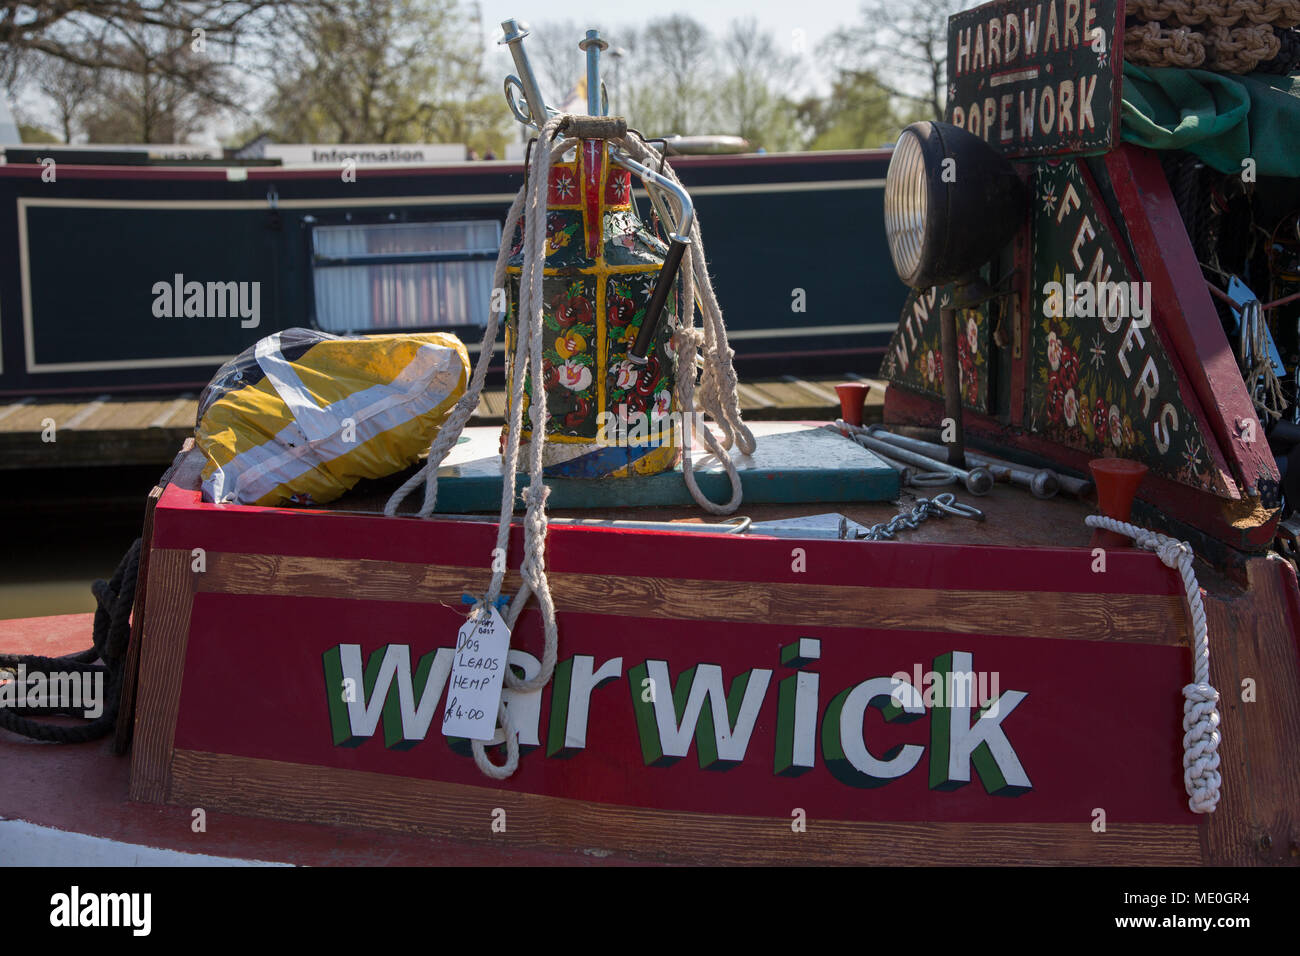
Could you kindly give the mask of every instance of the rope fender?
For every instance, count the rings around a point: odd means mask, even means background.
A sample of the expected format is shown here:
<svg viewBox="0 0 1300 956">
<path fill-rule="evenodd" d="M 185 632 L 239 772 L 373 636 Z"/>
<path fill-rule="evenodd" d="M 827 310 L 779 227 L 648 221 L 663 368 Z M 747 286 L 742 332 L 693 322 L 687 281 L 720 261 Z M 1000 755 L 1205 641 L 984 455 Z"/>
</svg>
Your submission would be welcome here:
<svg viewBox="0 0 1300 956">
<path fill-rule="evenodd" d="M 0 670 L 14 670 L 20 666 L 47 672 L 105 673 L 103 713 L 82 724 L 67 726 L 30 719 L 30 714 L 77 716 L 77 712 L 58 703 L 17 708 L 0 707 L 0 727 L 31 739 L 54 743 L 80 743 L 101 738 L 113 731 L 120 706 L 123 673 L 130 632 L 130 618 L 136 587 L 142 540 L 137 538 L 131 545 L 109 581 L 97 580 L 90 586 L 98 604 L 94 617 L 92 648 L 54 659 L 38 655 L 0 655 Z"/>
<path fill-rule="evenodd" d="M 1219 801 L 1222 778 L 1218 770 L 1220 758 L 1217 752 L 1221 739 L 1217 706 L 1219 694 L 1209 682 L 1209 649 L 1207 621 L 1199 585 L 1193 568 L 1194 552 L 1189 544 L 1135 525 L 1100 515 L 1090 515 L 1084 519 L 1087 526 L 1106 530 L 1131 538 L 1138 547 L 1155 553 L 1166 566 L 1178 572 L 1183 584 L 1193 630 L 1193 682 L 1183 687 L 1183 753 L 1184 781 L 1189 807 L 1194 813 L 1213 813 Z"/>
</svg>

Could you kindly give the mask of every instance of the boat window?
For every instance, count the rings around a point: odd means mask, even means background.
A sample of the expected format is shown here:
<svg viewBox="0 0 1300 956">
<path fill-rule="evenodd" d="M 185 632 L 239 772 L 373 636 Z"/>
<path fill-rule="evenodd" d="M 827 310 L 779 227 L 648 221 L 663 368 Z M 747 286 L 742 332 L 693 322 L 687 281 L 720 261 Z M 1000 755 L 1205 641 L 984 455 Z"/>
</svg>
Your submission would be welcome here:
<svg viewBox="0 0 1300 956">
<path fill-rule="evenodd" d="M 501 224 L 495 220 L 330 225 L 316 225 L 312 230 L 312 256 L 316 322 L 322 330 L 338 333 L 475 325 L 484 326 L 490 302 L 492 276 L 501 238 Z"/>
</svg>

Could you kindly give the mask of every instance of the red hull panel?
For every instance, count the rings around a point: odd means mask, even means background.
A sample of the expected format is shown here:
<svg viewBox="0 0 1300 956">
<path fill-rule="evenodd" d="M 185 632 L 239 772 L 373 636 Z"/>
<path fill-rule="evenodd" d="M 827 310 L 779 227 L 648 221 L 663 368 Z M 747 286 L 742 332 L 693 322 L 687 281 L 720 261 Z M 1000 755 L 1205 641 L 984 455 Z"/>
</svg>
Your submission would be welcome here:
<svg viewBox="0 0 1300 956">
<path fill-rule="evenodd" d="M 619 657 L 621 677 L 593 691 L 586 748 L 565 757 L 547 757 L 543 748 L 527 754 L 502 789 L 663 810 L 783 817 L 799 806 L 819 820 L 1057 822 L 1087 823 L 1095 807 L 1105 807 L 1110 821 L 1195 824 L 1183 793 L 1179 763 L 1181 694 L 1188 662 L 1184 647 L 912 632 L 656 620 L 571 613 L 560 616 L 562 659 L 591 654 L 597 667 Z M 489 786 L 468 755 L 456 754 L 441 735 L 437 715 L 423 740 L 406 750 L 385 747 L 383 725 L 359 747 L 333 745 L 322 654 L 339 643 L 360 643 L 362 660 L 386 643 L 408 644 L 411 662 L 440 646 L 451 646 L 464 614 L 459 608 L 362 600 L 202 594 L 195 597 L 176 748 Z M 1006 736 L 1033 786 L 1016 797 L 990 796 L 974 770 L 970 784 L 951 790 L 931 789 L 927 773 L 937 758 L 932 743 L 940 710 L 906 724 L 891 724 L 869 709 L 861 728 L 866 747 L 878 757 L 903 744 L 926 750 L 911 771 L 874 789 L 837 779 L 826 765 L 822 719 L 832 698 L 866 678 L 931 671 L 934 659 L 953 650 L 970 652 L 976 672 L 996 674 L 1001 691 L 1020 690 L 1029 696 L 1002 721 Z M 664 660 L 673 679 L 701 663 L 721 666 L 723 687 L 751 668 L 772 672 L 743 760 L 725 770 L 701 770 L 698 739 L 687 756 L 668 766 L 647 766 L 639 744 L 632 696 L 642 688 L 629 671 L 646 660 Z M 821 659 L 801 670 L 820 675 L 816 767 L 796 778 L 775 775 L 778 683 L 797 672 L 780 664 L 780 648 L 806 636 L 821 640 Z M 541 619 L 532 611 L 522 616 L 511 646 L 541 655 Z M 544 746 L 556 709 L 544 690 L 537 719 L 522 730 Z"/>
<path fill-rule="evenodd" d="M 837 542 L 552 526 L 546 557 L 560 633 L 556 676 L 539 694 L 505 698 L 523 743 L 519 771 L 501 783 L 480 774 L 462 743 L 440 734 L 463 595 L 485 588 L 494 524 L 393 518 L 365 514 L 205 505 L 179 476 L 154 508 L 130 787 L 134 799 L 490 841 L 497 814 L 509 816 L 510 845 L 556 850 L 595 847 L 643 860 L 850 862 L 893 853 L 900 862 L 1243 862 L 1278 855 L 1241 836 L 1262 831 L 1284 842 L 1298 785 L 1286 775 L 1300 727 L 1295 581 L 1270 560 L 1250 562 L 1248 590 L 1209 596 L 1213 681 L 1223 692 L 1225 803 L 1209 819 L 1189 812 L 1181 778 L 1181 689 L 1191 672 L 1185 607 L 1177 577 L 1148 552 L 1111 551 L 1100 573 L 1089 549 L 908 542 Z M 515 626 L 511 661 L 531 675 L 542 649 L 541 623 L 532 609 Z M 965 708 L 941 675 L 971 671 L 974 708 Z M 1260 704 L 1240 705 L 1232 696 L 1245 675 L 1256 677 Z M 977 705 L 994 700 L 999 710 L 981 720 Z"/>
</svg>

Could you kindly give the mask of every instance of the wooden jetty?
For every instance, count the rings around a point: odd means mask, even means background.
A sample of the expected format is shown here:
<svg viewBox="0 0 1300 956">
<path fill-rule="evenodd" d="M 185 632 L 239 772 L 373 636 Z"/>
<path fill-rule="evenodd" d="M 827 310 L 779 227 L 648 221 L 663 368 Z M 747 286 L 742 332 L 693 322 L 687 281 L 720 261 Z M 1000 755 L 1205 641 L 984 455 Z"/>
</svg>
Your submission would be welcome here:
<svg viewBox="0 0 1300 956">
<path fill-rule="evenodd" d="M 69 399 L 47 397 L 0 400 L 0 470 L 13 469 L 170 464 L 178 447 L 192 435 L 198 398 L 194 392 L 176 395 L 116 397 L 110 394 Z M 836 418 L 839 405 L 833 386 L 842 381 L 864 381 L 873 386 L 868 396 L 863 421 L 881 422 L 885 384 L 851 374 L 838 377 L 783 377 L 741 382 L 738 390 L 745 418 L 755 420 Z M 504 390 L 484 391 L 473 425 L 502 424 L 505 405 Z"/>
</svg>

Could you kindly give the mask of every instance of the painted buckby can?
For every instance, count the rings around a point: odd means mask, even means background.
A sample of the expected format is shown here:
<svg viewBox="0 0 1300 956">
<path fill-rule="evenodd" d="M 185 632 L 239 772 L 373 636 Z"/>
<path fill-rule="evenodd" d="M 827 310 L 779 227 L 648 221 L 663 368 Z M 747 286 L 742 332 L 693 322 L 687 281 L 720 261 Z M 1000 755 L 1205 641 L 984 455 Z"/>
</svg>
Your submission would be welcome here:
<svg viewBox="0 0 1300 956">
<path fill-rule="evenodd" d="M 648 357 L 649 373 L 642 377 L 627 355 L 644 319 L 668 247 L 641 220 L 632 201 L 631 173 L 611 163 L 607 140 L 585 139 L 551 168 L 548 188 L 543 302 L 543 359 L 549 416 L 544 459 L 548 475 L 592 478 L 649 475 L 673 468 L 680 458 L 679 434 L 663 424 L 676 420 L 674 336 L 681 292 L 675 286 Z M 521 220 L 513 238 L 508 268 L 508 309 L 506 335 L 507 382 L 512 378 L 525 222 Z M 529 406 L 535 385 L 526 372 L 521 447 L 531 440 Z"/>
</svg>

